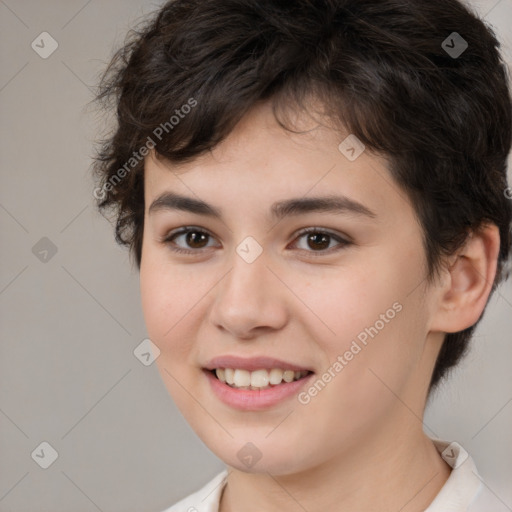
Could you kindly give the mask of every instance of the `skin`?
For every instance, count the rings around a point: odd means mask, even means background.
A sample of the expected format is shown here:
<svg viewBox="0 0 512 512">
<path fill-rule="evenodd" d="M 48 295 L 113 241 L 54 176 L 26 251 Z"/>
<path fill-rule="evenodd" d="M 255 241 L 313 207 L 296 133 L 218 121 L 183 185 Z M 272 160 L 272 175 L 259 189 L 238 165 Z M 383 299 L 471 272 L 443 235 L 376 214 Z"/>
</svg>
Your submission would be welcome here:
<svg viewBox="0 0 512 512">
<path fill-rule="evenodd" d="M 220 506 L 221 512 L 279 511 L 303 508 L 308 511 L 424 511 L 448 479 L 451 471 L 421 427 L 431 373 L 445 333 L 459 331 L 475 323 L 484 309 L 496 270 L 499 236 L 496 226 L 486 226 L 450 261 L 437 282 L 427 284 L 422 232 L 409 199 L 391 178 L 385 159 L 366 150 L 352 163 L 337 148 L 346 136 L 300 113 L 295 126 L 309 131 L 295 135 L 279 127 L 267 102 L 252 109 L 222 143 L 209 153 L 180 166 L 148 156 L 145 163 L 145 219 L 140 281 L 142 306 L 149 336 L 161 351 L 156 363 L 166 386 L 180 411 L 205 444 L 228 465 L 229 475 Z M 247 357 L 265 355 L 312 368 L 319 377 L 351 346 L 352 341 L 397 302 L 403 307 L 325 387 L 304 406 L 295 396 L 265 411 L 239 411 L 219 402 L 201 368 L 212 357 L 226 354 Z M 269 217 L 269 206 L 278 200 L 335 193 L 357 200 L 375 212 L 375 219 L 358 215 L 312 212 L 298 216 L 287 216 L 277 223 Z M 147 211 L 153 200 L 166 190 L 201 199 L 223 211 L 222 221 L 178 210 Z M 175 254 L 163 240 L 174 229 L 191 225 L 212 235 L 199 245 L 188 244 L 184 235 L 174 240 L 175 245 L 198 253 L 193 255 Z M 352 244 L 341 246 L 333 237 L 324 249 L 296 233 L 311 226 L 351 240 Z M 249 235 L 261 245 L 263 253 L 250 265 L 236 253 L 236 246 Z M 253 442 L 263 457 L 250 469 L 237 456 L 237 452 L 248 442 Z"/>
</svg>

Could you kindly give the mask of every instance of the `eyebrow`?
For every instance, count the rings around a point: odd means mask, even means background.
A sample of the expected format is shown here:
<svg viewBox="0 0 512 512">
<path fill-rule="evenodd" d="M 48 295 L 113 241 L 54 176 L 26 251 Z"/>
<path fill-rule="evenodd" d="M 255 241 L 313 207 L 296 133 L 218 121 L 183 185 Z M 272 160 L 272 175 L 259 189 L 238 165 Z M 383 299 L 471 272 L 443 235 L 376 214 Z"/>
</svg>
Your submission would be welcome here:
<svg viewBox="0 0 512 512">
<path fill-rule="evenodd" d="M 270 211 L 273 218 L 279 220 L 286 216 L 291 216 L 305 214 L 312 212 L 322 212 L 338 214 L 348 214 L 350 213 L 371 218 L 377 217 L 377 214 L 364 205 L 345 196 L 326 195 L 328 196 L 294 198 L 281 201 L 272 204 Z M 222 219 L 222 210 L 203 201 L 171 192 L 164 192 L 153 201 L 148 210 L 148 214 L 164 210 L 177 210 L 184 211 L 217 219 Z"/>
</svg>

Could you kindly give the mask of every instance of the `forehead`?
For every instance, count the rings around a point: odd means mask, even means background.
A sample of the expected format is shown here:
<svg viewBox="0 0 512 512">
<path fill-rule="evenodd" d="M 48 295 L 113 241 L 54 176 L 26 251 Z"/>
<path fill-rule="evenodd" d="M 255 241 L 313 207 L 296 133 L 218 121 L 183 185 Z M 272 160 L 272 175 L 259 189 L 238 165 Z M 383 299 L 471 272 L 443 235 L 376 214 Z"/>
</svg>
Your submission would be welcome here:
<svg viewBox="0 0 512 512">
<path fill-rule="evenodd" d="M 168 191 L 211 204 L 217 212 L 228 212 L 232 209 L 240 214 L 253 214 L 264 207 L 270 215 L 275 216 L 278 202 L 291 198 L 342 196 L 350 202 L 359 204 L 378 216 L 409 208 L 410 204 L 389 173 L 386 160 L 365 150 L 354 160 L 347 158 L 347 153 L 338 147 L 350 135 L 319 124 L 306 116 L 296 119 L 293 129 L 302 129 L 301 133 L 293 133 L 282 128 L 277 122 L 269 105 L 260 105 L 246 115 L 225 140 L 213 149 L 184 164 L 175 164 L 150 154 L 145 160 L 145 197 L 146 215 L 154 201 Z"/>
</svg>

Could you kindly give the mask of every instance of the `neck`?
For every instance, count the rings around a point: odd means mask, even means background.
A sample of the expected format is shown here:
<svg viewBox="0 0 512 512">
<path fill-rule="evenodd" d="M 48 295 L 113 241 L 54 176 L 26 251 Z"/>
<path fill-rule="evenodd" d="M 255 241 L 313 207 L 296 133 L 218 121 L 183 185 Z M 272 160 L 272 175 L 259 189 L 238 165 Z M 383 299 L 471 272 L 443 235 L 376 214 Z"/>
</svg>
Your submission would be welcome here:
<svg viewBox="0 0 512 512">
<path fill-rule="evenodd" d="M 268 473 L 247 473 L 232 467 L 221 499 L 220 512 L 275 512 L 301 508 L 309 512 L 355 510 L 362 512 L 381 511 L 422 512 L 429 506 L 449 477 L 451 469 L 440 456 L 432 442 L 418 427 L 419 421 L 415 418 L 416 424 L 402 430 L 399 435 L 395 429 L 381 430 L 378 436 L 374 435 L 365 442 L 357 444 L 358 449 L 337 454 L 321 465 L 295 474 L 275 476 Z"/>
</svg>

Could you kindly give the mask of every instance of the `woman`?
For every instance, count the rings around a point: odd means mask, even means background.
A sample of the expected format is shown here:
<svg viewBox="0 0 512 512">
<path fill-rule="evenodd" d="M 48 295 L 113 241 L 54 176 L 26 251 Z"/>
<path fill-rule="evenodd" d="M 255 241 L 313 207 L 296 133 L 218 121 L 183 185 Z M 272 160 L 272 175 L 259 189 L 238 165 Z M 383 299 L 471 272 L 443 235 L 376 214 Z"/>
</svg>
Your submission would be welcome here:
<svg viewBox="0 0 512 512">
<path fill-rule="evenodd" d="M 116 239 L 130 247 L 140 272 L 142 308 L 162 379 L 179 409 L 202 440 L 228 467 L 199 491 L 166 511 L 403 511 L 484 510 L 480 480 L 471 458 L 460 444 L 437 439 L 422 427 L 427 397 L 462 356 L 496 285 L 504 278 L 503 268 L 510 251 L 511 204 L 507 192 L 506 161 L 511 139 L 511 99 L 497 42 L 491 31 L 458 1 L 230 0 L 177 0 L 169 2 L 116 54 L 104 76 L 99 100 L 113 99 L 117 109 L 117 130 L 102 146 L 96 165 L 98 207 L 117 210 Z"/>
</svg>

